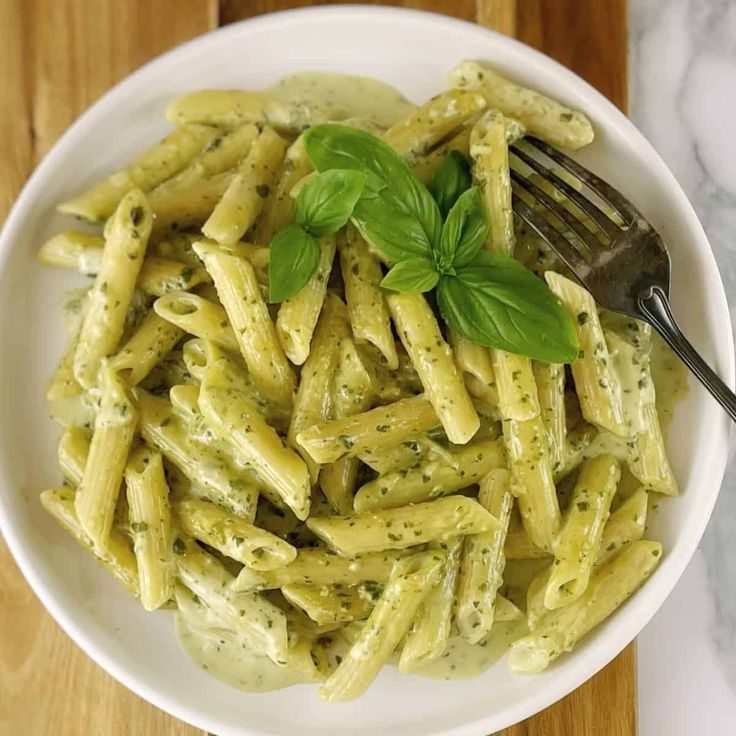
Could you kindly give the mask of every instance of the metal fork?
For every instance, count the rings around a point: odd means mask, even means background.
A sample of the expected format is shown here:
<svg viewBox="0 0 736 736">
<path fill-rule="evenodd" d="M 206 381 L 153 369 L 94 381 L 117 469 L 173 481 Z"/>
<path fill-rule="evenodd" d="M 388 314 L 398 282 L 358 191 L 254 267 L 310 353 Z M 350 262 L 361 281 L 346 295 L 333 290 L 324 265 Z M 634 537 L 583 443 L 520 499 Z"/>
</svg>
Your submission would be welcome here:
<svg viewBox="0 0 736 736">
<path fill-rule="evenodd" d="M 643 320 L 651 324 L 727 412 L 736 422 L 736 396 L 707 364 L 681 332 L 672 314 L 668 300 L 670 281 L 670 261 L 668 252 L 660 236 L 635 207 L 612 186 L 555 148 L 535 138 L 524 138 L 525 142 L 571 174 L 592 191 L 609 208 L 607 212 L 519 145 L 511 146 L 510 152 L 566 197 L 594 223 L 593 227 L 583 222 L 548 193 L 513 168 L 510 173 L 516 187 L 523 189 L 546 208 L 568 230 L 564 233 L 514 191 L 512 197 L 514 210 L 555 252 L 602 307 Z M 615 212 L 620 222 L 610 215 Z"/>
</svg>

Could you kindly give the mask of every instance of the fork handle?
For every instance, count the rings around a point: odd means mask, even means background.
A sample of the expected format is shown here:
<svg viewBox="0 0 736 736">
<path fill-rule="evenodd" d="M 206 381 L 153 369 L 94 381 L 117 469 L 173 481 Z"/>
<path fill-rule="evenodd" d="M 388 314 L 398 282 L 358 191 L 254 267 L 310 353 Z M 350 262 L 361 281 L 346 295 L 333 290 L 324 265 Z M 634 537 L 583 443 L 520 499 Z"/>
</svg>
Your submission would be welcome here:
<svg viewBox="0 0 736 736">
<path fill-rule="evenodd" d="M 650 286 L 645 294 L 641 295 L 637 301 L 641 314 L 654 327 L 673 350 L 683 361 L 711 394 L 727 412 L 732 420 L 736 422 L 736 395 L 714 372 L 685 337 L 679 328 L 672 314 L 666 294 L 659 286 Z"/>
</svg>

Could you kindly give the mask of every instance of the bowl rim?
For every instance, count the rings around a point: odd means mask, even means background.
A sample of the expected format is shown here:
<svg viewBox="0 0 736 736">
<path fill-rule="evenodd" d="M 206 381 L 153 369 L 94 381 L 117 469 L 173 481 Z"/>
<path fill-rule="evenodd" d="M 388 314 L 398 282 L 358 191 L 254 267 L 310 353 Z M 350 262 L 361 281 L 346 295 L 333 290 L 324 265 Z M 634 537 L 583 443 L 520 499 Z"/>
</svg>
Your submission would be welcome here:
<svg viewBox="0 0 736 736">
<path fill-rule="evenodd" d="M 416 25 L 439 26 L 478 36 L 494 36 L 494 43 L 512 48 L 547 66 L 557 79 L 570 82 L 616 119 L 617 127 L 636 140 L 653 167 L 652 178 L 665 183 L 697 234 L 699 243 L 694 247 L 715 271 L 707 298 L 719 313 L 717 362 L 730 387 L 734 387 L 734 351 L 730 317 L 725 292 L 710 244 L 692 206 L 672 173 L 651 145 L 625 115 L 590 84 L 555 60 L 517 40 L 470 22 L 432 12 L 394 7 L 379 7 L 350 4 L 293 9 L 265 14 L 206 32 L 155 57 L 110 88 L 73 123 L 56 142 L 30 176 L 13 204 L 0 234 L 0 273 L 2 277 L 12 246 L 12 233 L 31 215 L 36 194 L 45 181 L 47 174 L 72 146 L 75 138 L 102 112 L 116 104 L 116 99 L 130 88 L 196 46 L 204 52 L 223 38 L 242 34 L 244 26 L 251 30 L 272 30 L 292 22 L 320 23 L 334 18 L 379 21 L 402 19 Z M 694 554 L 712 513 L 726 467 L 730 424 L 714 441 L 719 440 L 721 447 L 708 470 L 708 483 L 714 488 L 706 496 L 698 522 L 689 531 L 675 558 L 671 553 L 669 577 L 659 579 L 659 585 L 648 584 L 637 592 L 634 605 L 620 612 L 621 624 L 601 641 L 595 642 L 564 677 L 558 677 L 544 692 L 524 698 L 523 705 L 516 703 L 469 723 L 465 722 L 441 731 L 426 731 L 427 736 L 467 736 L 469 728 L 480 734 L 508 727 L 544 709 L 574 690 L 600 670 L 632 641 L 659 609 L 678 581 Z M 222 736 L 238 735 L 265 736 L 267 731 L 253 731 L 246 726 L 235 730 L 228 724 L 201 712 L 196 707 L 163 694 L 140 677 L 130 672 L 102 647 L 93 643 L 68 609 L 56 599 L 34 567 L 20 534 L 16 532 L 2 494 L 0 494 L 0 530 L 19 568 L 35 594 L 68 636 L 94 661 L 123 685 L 153 705 L 186 722 Z M 0 487 L 11 487 L 0 465 Z"/>
</svg>

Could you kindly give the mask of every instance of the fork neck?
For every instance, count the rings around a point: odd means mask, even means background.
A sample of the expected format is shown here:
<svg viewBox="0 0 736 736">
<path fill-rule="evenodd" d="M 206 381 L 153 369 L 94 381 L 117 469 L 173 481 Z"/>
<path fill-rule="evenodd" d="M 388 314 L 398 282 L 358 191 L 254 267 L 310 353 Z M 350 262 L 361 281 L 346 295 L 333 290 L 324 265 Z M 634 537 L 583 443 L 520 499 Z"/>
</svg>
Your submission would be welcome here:
<svg viewBox="0 0 736 736">
<path fill-rule="evenodd" d="M 650 285 L 637 299 L 637 306 L 643 318 L 651 324 L 706 388 L 728 413 L 732 420 L 736 422 L 736 396 L 703 359 L 680 330 L 671 311 L 667 296 L 662 288 L 656 285 Z"/>
</svg>

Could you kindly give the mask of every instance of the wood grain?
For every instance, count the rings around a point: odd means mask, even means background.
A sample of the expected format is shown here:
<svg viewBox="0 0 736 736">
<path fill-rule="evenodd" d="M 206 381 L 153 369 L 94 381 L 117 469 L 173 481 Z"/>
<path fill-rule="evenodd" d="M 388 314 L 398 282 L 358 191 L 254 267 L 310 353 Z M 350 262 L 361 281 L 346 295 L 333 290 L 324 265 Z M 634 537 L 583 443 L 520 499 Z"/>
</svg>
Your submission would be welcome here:
<svg viewBox="0 0 736 736">
<path fill-rule="evenodd" d="M 539 49 L 574 71 L 589 82 L 623 110 L 627 110 L 627 23 L 626 0 L 553 0 L 517 0 L 516 37 L 528 44 Z M 493 0 L 478 0 L 481 5 L 494 5 Z"/>
<path fill-rule="evenodd" d="M 496 736 L 633 736 L 637 735 L 636 684 L 636 661 L 635 644 L 631 644 L 604 669 L 572 693 L 551 707 L 517 725 L 499 732 Z"/>
<path fill-rule="evenodd" d="M 315 2 L 315 0 L 221 0 L 220 7 L 220 24 L 222 25 L 268 13 L 287 9 L 308 7 L 316 5 L 342 5 L 346 3 L 337 0 L 327 0 Z M 470 21 L 476 21 L 476 0 L 362 0 L 359 4 L 382 6 L 395 6 L 413 9 L 421 9 L 444 14 Z"/>
<path fill-rule="evenodd" d="M 181 0 L 0 0 L 0 115 L 5 143 L 0 149 L 0 220 L 4 216 L 33 167 L 72 121 L 114 83 L 157 54 L 213 27 L 272 11 L 318 4 L 312 0 L 220 0 Z M 30 591 L 4 545 L 0 544 L 0 733 L 40 736 L 78 736 L 82 734 L 114 736 L 203 736 L 203 732 L 173 719 L 130 693 L 89 660 L 58 627 Z M 393 5 L 430 10 L 477 22 L 523 40 L 576 71 L 625 110 L 626 106 L 626 0 L 402 0 L 373 0 L 373 5 Z M 636 736 L 635 650 L 633 644 L 596 676 L 562 701 L 523 723 L 501 732 L 502 736 Z"/>
</svg>

